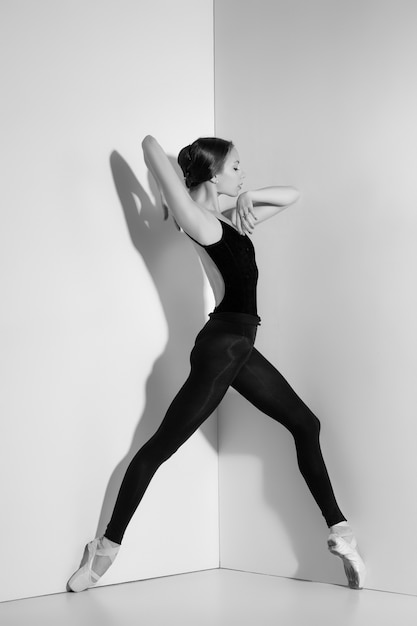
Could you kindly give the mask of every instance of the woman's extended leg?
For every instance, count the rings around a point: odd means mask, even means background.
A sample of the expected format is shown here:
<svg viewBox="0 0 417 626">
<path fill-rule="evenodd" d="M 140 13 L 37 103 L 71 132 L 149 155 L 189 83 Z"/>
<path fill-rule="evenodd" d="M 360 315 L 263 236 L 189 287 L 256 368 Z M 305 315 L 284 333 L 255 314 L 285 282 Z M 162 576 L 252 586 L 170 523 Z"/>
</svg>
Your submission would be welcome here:
<svg viewBox="0 0 417 626">
<path fill-rule="evenodd" d="M 294 437 L 298 463 L 301 472 L 329 527 L 345 520 L 336 500 L 322 454 L 319 441 L 320 423 L 318 419 L 298 396 L 278 370 L 254 348 L 249 359 L 239 372 L 232 385 L 237 391 L 263 412 L 286 427 Z"/>
<path fill-rule="evenodd" d="M 286 427 L 294 437 L 299 468 L 331 531 L 328 544 L 330 551 L 343 559 L 349 585 L 353 588 L 362 588 L 365 574 L 365 567 L 362 560 L 356 550 L 356 541 L 337 503 L 323 458 L 319 441 L 320 423 L 318 419 L 298 396 L 278 370 L 254 348 L 249 358 L 239 371 L 232 385 L 237 391 L 263 412 Z"/>
<path fill-rule="evenodd" d="M 87 544 L 84 558 L 80 567 L 68 582 L 68 589 L 75 591 L 81 591 L 95 584 L 111 564 L 116 554 L 115 548 L 121 544 L 125 530 L 157 469 L 183 444 L 212 413 L 220 402 L 237 373 L 250 356 L 256 332 L 256 325 L 237 325 L 217 320 L 210 320 L 198 335 L 190 356 L 191 368 L 189 377 L 173 401 L 156 433 L 137 453 L 132 460 L 125 474 L 112 515 L 104 536 Z"/>
<path fill-rule="evenodd" d="M 131 461 L 122 483 L 111 519 L 104 535 L 114 542 L 121 543 L 126 528 L 157 469 L 195 432 L 217 407 L 240 368 L 249 357 L 253 346 L 253 338 L 230 333 L 230 324 L 225 325 L 216 321 L 210 321 L 199 334 L 190 356 L 191 368 L 189 377 L 171 404 L 159 428 L 147 443 L 142 447 Z"/>
</svg>

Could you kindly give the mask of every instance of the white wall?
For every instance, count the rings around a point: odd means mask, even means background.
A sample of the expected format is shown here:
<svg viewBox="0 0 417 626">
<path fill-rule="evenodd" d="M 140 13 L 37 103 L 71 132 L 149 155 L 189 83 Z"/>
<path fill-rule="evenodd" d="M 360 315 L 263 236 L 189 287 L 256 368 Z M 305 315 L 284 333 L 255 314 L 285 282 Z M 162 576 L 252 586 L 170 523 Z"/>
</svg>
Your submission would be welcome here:
<svg viewBox="0 0 417 626">
<path fill-rule="evenodd" d="M 211 0 L 24 0 L 4 0 L 0 6 L 2 98 L 1 134 L 2 172 L 0 247 L 1 297 L 0 319 L 1 349 L 1 549 L 0 600 L 64 591 L 66 581 L 79 564 L 85 542 L 104 529 L 128 458 L 155 431 L 171 398 L 187 374 L 189 349 L 205 317 L 202 278 L 192 246 L 163 221 L 159 207 L 155 210 L 139 144 L 144 135 L 152 132 L 172 155 L 195 136 L 213 133 L 213 52 Z M 159 471 L 126 535 L 123 550 L 102 584 L 218 566 L 218 533 L 216 428 L 213 420 Z"/>
<path fill-rule="evenodd" d="M 142 161 L 140 139 L 151 131 L 171 154 L 197 135 L 213 132 L 212 0 L 98 1 L 4 0 L 0 6 L 2 90 L 1 310 L 2 435 L 0 439 L 2 567 L 0 577 L 1 600 L 61 591 L 80 559 L 83 544 L 104 528 L 124 470 L 133 451 L 156 429 L 166 407 L 187 373 L 189 348 L 204 319 L 204 284 L 191 246 L 161 219 Z M 415 238 L 416 90 L 414 77 L 416 7 L 412 1 L 380 2 L 230 0 L 216 3 L 216 134 L 235 139 L 248 173 L 248 186 L 295 183 L 302 191 L 302 201 L 254 234 L 261 274 L 259 304 L 263 321 L 257 345 L 273 360 L 322 420 L 324 451 L 340 504 L 356 529 L 370 569 L 368 587 L 414 593 L 412 559 L 403 557 L 417 550 L 411 524 L 416 517 L 414 439 L 416 353 Z M 290 436 L 231 392 L 221 408 L 221 565 L 345 584 L 340 564 L 325 551 L 326 528 L 299 475 Z M 102 584 L 212 567 L 218 565 L 216 429 L 213 419 L 159 471 L 127 533 L 123 550 Z"/>
<path fill-rule="evenodd" d="M 416 246 L 417 85 L 415 79 L 417 5 L 413 1 L 317 0 L 233 0 L 215 2 L 216 64 L 216 134 L 234 139 L 248 174 L 248 187 L 272 184 L 295 184 L 303 193 L 300 201 L 267 225 L 260 225 L 254 235 L 261 273 L 259 303 L 262 322 L 257 345 L 274 362 L 322 421 L 322 446 L 340 505 L 356 531 L 369 568 L 368 587 L 416 594 L 413 555 L 417 550 L 413 524 L 417 516 L 415 439 L 417 435 L 415 394 L 417 341 Z M 221 562 L 222 566 L 345 584 L 341 564 L 326 551 L 327 529 L 297 470 L 292 439 L 285 430 L 252 409 L 237 395 L 229 394 L 220 410 Z"/>
</svg>

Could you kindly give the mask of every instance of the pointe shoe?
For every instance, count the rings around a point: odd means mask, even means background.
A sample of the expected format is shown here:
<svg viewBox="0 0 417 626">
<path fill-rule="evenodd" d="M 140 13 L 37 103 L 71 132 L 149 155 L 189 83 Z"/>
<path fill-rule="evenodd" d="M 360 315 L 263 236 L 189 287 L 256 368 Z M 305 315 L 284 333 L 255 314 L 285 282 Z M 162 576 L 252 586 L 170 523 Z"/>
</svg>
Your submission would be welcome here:
<svg viewBox="0 0 417 626">
<path fill-rule="evenodd" d="M 72 575 L 67 584 L 67 590 L 75 592 L 81 592 L 95 585 L 114 561 L 118 553 L 120 547 L 103 547 L 103 538 L 97 538 L 86 545 L 83 558 L 79 569 Z M 92 568 L 94 560 L 96 556 L 107 557 L 110 561 L 107 566 L 101 574 L 95 572 Z"/>
<path fill-rule="evenodd" d="M 352 538 L 352 542 L 349 542 L 341 536 L 332 532 L 327 539 L 328 547 L 331 553 L 341 558 L 343 562 L 345 572 L 348 580 L 348 584 L 351 589 L 362 589 L 365 581 L 366 571 L 365 565 L 357 550 L 357 543 L 355 538 Z"/>
</svg>

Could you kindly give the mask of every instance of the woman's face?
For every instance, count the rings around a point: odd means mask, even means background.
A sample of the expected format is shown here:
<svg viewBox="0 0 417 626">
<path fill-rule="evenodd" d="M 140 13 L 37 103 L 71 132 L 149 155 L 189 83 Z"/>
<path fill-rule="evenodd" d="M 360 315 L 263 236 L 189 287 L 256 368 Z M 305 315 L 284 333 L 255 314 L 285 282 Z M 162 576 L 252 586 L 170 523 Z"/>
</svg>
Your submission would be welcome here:
<svg viewBox="0 0 417 626">
<path fill-rule="evenodd" d="M 245 172 L 241 169 L 239 155 L 235 147 L 234 147 L 229 151 L 222 168 L 216 175 L 217 181 L 217 192 L 220 194 L 224 194 L 233 197 L 239 195 L 243 184 L 243 180 L 245 177 Z"/>
</svg>

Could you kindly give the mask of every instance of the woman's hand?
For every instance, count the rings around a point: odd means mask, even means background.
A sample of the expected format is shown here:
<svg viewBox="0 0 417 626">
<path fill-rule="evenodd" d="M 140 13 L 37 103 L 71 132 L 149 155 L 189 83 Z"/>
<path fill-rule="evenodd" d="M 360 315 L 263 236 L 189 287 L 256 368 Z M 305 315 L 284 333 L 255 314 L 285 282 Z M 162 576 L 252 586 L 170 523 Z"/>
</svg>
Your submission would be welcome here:
<svg viewBox="0 0 417 626">
<path fill-rule="evenodd" d="M 254 212 L 252 199 L 249 192 L 245 192 L 240 194 L 237 200 L 236 208 L 233 212 L 232 217 L 232 221 L 242 235 L 248 234 L 252 234 L 256 225 L 257 218 Z"/>
</svg>

